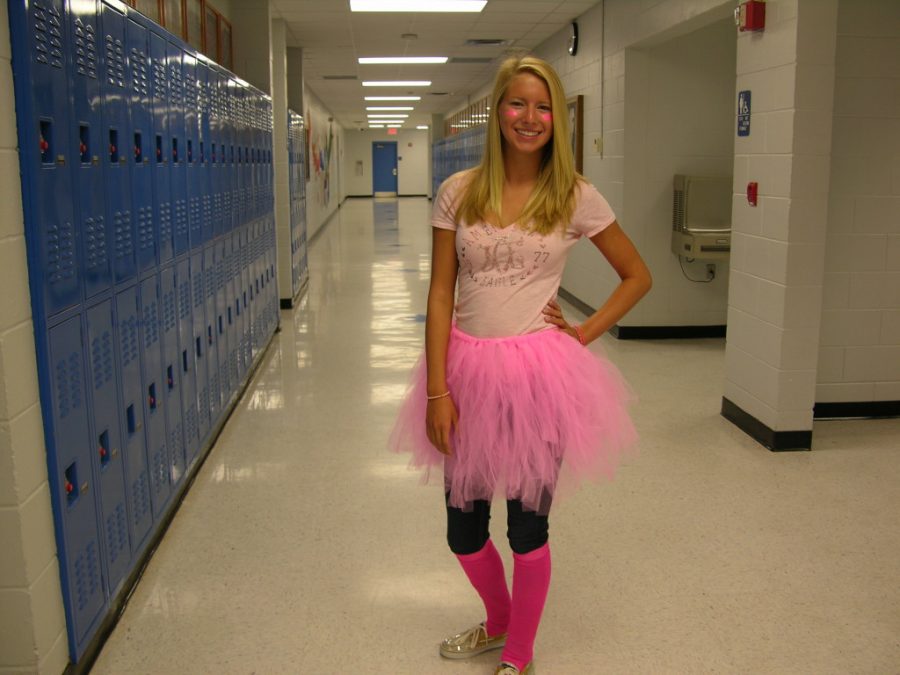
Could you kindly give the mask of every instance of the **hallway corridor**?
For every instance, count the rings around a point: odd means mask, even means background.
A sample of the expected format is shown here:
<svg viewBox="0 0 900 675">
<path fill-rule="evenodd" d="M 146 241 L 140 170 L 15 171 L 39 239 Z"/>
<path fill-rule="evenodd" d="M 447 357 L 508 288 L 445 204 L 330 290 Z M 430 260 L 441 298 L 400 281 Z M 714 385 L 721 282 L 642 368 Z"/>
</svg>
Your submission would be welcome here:
<svg viewBox="0 0 900 675">
<path fill-rule="evenodd" d="M 482 619 L 482 609 L 445 544 L 441 489 L 421 486 L 403 458 L 386 452 L 385 441 L 411 369 L 422 348 L 430 259 L 430 201 L 414 198 L 395 200 L 349 199 L 310 246 L 309 289 L 296 310 L 281 313 L 281 330 L 207 459 L 92 671 L 96 674 L 489 674 L 497 653 L 459 663 L 438 657 L 438 641 Z M 635 420 L 641 437 L 640 455 L 622 468 L 615 482 L 589 486 L 555 507 L 550 519 L 555 573 L 536 648 L 536 669 L 543 675 L 734 673 L 896 673 L 900 664 L 900 420 L 818 422 L 812 452 L 770 453 L 720 416 L 725 353 L 723 340 L 618 341 L 607 335 L 591 349 L 605 349 L 636 390 Z M 511 573 L 502 502 L 494 519 L 494 537 Z"/>
</svg>

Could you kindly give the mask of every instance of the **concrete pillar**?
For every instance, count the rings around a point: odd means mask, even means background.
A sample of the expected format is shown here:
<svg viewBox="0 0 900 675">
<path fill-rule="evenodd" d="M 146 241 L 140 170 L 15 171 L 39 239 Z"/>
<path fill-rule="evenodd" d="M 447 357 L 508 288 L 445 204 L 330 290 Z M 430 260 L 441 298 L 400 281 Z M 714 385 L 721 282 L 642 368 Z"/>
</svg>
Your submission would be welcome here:
<svg viewBox="0 0 900 675">
<path fill-rule="evenodd" d="M 234 68 L 236 74 L 262 91 L 271 94 L 271 60 L 272 56 L 271 43 L 271 15 L 268 0 L 243 0 L 232 3 L 231 18 L 233 29 Z"/>
<path fill-rule="evenodd" d="M 271 22 L 272 73 L 273 143 L 275 222 L 277 247 L 277 271 L 280 298 L 283 305 L 292 303 L 292 269 L 288 138 L 288 125 L 287 121 L 288 97 L 286 38 L 286 23 L 279 19 Z"/>
<path fill-rule="evenodd" d="M 752 111 L 750 136 L 737 138 L 735 145 L 735 199 L 733 207 L 733 234 L 723 415 L 772 450 L 809 449 L 811 445 L 823 287 L 833 105 L 837 0 L 793 0 L 768 4 L 765 32 L 738 35 L 737 90 L 751 90 Z M 744 195 L 748 181 L 759 183 L 759 206 L 751 207 Z"/>
<path fill-rule="evenodd" d="M 303 116 L 304 114 L 304 102 L 303 89 L 304 85 L 302 52 L 302 48 L 287 48 L 287 94 L 288 108 Z"/>
<path fill-rule="evenodd" d="M 440 114 L 432 114 L 430 128 L 432 142 L 435 142 L 444 138 L 444 116 Z"/>
</svg>

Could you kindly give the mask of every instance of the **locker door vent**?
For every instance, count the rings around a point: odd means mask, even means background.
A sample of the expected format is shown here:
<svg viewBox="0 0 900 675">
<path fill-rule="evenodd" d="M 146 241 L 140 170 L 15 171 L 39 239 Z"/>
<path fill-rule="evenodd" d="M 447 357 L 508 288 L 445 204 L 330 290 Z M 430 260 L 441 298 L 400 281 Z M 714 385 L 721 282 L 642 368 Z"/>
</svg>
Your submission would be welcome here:
<svg viewBox="0 0 900 675">
<path fill-rule="evenodd" d="M 93 217 L 89 216 L 85 219 L 84 226 L 84 238 L 85 244 L 86 266 L 87 270 L 101 270 L 107 267 L 108 263 L 106 240 L 106 235 L 103 216 L 98 215 Z"/>
<path fill-rule="evenodd" d="M 130 257 L 133 249 L 133 238 L 131 224 L 131 215 L 129 210 L 124 211 L 118 211 L 114 214 L 115 222 L 115 244 L 116 256 L 118 260 L 126 259 Z"/>
<path fill-rule="evenodd" d="M 92 540 L 80 551 L 74 562 L 76 595 L 79 612 L 83 611 L 90 603 L 95 594 L 100 591 L 101 580 L 98 548 L 96 542 Z"/>
<path fill-rule="evenodd" d="M 150 511 L 150 497 L 147 471 L 141 471 L 139 476 L 132 484 L 132 510 L 133 524 L 138 527 Z"/>
<path fill-rule="evenodd" d="M 65 358 L 59 360 L 56 365 L 56 374 L 57 396 L 60 420 L 64 420 L 69 414 L 80 410 L 82 406 L 81 393 L 81 370 L 80 353 L 72 352 Z"/>
<path fill-rule="evenodd" d="M 129 543 L 126 510 L 124 504 L 120 502 L 106 520 L 107 545 L 109 562 L 111 567 L 123 552 L 128 552 L 130 547 Z"/>
<path fill-rule="evenodd" d="M 60 225 L 52 224 L 47 227 L 46 240 L 48 244 L 47 258 L 48 272 L 48 283 L 53 284 L 71 278 L 75 273 L 75 254 L 74 229 L 70 221 Z"/>
<path fill-rule="evenodd" d="M 113 371 L 114 365 L 112 347 L 112 337 L 108 331 L 104 331 L 101 335 L 95 338 L 92 342 L 92 368 L 94 375 L 94 390 L 99 390 L 113 378 Z"/>
<path fill-rule="evenodd" d="M 157 303 L 151 299 L 144 298 L 144 317 L 143 321 L 144 325 L 145 344 L 145 348 L 151 348 L 159 341 L 159 333 L 157 307 Z"/>
<path fill-rule="evenodd" d="M 80 16 L 75 16 L 75 68 L 79 75 L 97 80 L 97 37 L 94 33 L 94 26 L 83 21 Z"/>
</svg>

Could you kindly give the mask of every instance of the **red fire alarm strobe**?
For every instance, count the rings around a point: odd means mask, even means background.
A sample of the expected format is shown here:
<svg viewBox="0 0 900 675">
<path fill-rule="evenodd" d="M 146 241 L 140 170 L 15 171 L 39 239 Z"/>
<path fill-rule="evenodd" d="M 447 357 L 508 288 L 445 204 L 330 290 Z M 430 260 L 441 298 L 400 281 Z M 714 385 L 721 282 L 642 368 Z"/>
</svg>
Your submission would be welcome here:
<svg viewBox="0 0 900 675">
<path fill-rule="evenodd" d="M 750 206 L 757 206 L 758 202 L 758 182 L 749 182 L 747 185 L 747 200 Z"/>
<path fill-rule="evenodd" d="M 763 30 L 765 26 L 765 7 L 766 3 L 762 0 L 747 0 L 739 5 L 735 10 L 735 21 L 740 31 L 756 31 Z"/>
</svg>

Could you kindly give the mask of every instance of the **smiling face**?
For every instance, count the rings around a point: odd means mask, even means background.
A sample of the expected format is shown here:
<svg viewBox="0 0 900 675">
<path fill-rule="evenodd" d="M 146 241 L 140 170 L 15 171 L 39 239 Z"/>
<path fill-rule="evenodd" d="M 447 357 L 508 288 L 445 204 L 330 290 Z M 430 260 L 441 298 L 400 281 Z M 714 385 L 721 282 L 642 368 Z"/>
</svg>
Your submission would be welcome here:
<svg viewBox="0 0 900 675">
<path fill-rule="evenodd" d="M 542 150 L 553 136 L 553 123 L 551 97 L 546 83 L 540 77 L 528 72 L 521 72 L 512 78 L 499 106 L 500 129 L 506 144 L 506 150 L 529 154 Z"/>
</svg>

